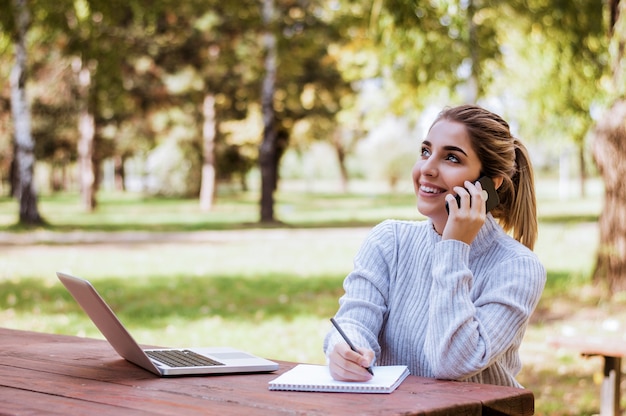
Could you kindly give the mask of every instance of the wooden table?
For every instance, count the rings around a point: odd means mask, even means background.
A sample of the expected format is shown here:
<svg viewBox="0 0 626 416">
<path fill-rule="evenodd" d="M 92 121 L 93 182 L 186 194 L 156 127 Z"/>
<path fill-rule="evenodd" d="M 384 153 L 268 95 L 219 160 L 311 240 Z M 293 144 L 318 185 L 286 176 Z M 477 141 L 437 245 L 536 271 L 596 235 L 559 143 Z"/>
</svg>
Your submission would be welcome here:
<svg viewBox="0 0 626 416">
<path fill-rule="evenodd" d="M 626 343 L 623 338 L 614 336 L 603 336 L 584 334 L 578 334 L 575 336 L 568 336 L 554 337 L 549 340 L 549 344 L 558 348 L 564 348 L 576 351 L 583 356 L 602 356 L 604 360 L 603 369 L 603 379 L 601 388 L 600 399 L 601 406 L 600 411 L 600 416 L 617 416 L 621 414 L 620 406 L 621 398 L 621 375 L 622 359 L 626 354 Z"/>
<path fill-rule="evenodd" d="M 0 414 L 113 415 L 261 415 L 381 415 L 385 414 L 410 415 L 532 415 L 534 411 L 534 396 L 529 390 L 506 387 L 448 381 L 409 376 L 397 390 L 390 394 L 317 393 L 269 391 L 267 383 L 296 364 L 279 361 L 280 366 L 278 372 L 261 374 L 168 378 L 160 378 L 120 358 L 106 341 L 70 336 L 48 334 L 0 328 Z"/>
</svg>

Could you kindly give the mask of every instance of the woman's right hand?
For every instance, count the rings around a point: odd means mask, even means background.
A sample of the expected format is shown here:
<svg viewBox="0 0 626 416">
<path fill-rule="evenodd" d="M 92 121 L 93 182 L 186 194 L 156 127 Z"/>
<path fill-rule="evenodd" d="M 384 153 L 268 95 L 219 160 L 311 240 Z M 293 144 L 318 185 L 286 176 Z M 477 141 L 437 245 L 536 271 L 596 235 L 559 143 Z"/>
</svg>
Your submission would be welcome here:
<svg viewBox="0 0 626 416">
<path fill-rule="evenodd" d="M 338 342 L 335 346 L 329 356 L 329 367 L 331 375 L 335 380 L 342 381 L 349 381 L 362 382 L 370 380 L 373 376 L 365 369 L 370 366 L 376 356 L 372 350 L 363 348 L 359 348 L 359 353 L 353 351 L 346 342 Z"/>
</svg>

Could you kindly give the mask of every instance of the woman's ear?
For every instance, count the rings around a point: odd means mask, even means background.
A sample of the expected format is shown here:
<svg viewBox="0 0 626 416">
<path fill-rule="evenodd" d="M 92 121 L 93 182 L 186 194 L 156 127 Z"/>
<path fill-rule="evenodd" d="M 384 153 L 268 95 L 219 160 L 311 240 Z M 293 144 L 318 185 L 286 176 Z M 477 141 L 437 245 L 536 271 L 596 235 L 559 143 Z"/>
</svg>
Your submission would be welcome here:
<svg viewBox="0 0 626 416">
<path fill-rule="evenodd" d="M 499 176 L 492 178 L 493 181 L 496 189 L 499 189 L 503 182 L 503 178 L 502 176 Z"/>
</svg>

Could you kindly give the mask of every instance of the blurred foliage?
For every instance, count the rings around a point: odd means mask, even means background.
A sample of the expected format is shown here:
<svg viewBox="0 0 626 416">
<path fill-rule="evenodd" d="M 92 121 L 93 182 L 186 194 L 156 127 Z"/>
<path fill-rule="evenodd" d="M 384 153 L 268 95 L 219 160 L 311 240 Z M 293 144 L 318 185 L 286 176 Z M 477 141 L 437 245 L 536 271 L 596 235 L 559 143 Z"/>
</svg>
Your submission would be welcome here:
<svg viewBox="0 0 626 416">
<path fill-rule="evenodd" d="M 304 154 L 316 140 L 327 143 L 334 149 L 345 181 L 352 172 L 345 167 L 351 157 L 357 157 L 357 144 L 390 115 L 417 122 L 430 116 L 429 109 L 464 101 L 476 101 L 503 114 L 525 141 L 537 142 L 540 152 L 559 154 L 572 142 L 584 159 L 585 138 L 595 116 L 606 106 L 608 67 L 607 13 L 604 4 L 595 0 L 514 0 L 503 2 L 492 0 L 378 0 L 368 3 L 352 0 L 275 0 L 278 16 L 274 29 L 279 39 L 279 67 L 274 105 L 283 145 Z M 89 101 L 96 116 L 97 160 L 139 158 L 144 160 L 163 143 L 174 139 L 191 165 L 183 189 L 167 190 L 165 194 L 197 194 L 202 145 L 202 100 L 207 93 L 215 96 L 218 128 L 216 147 L 218 178 L 245 182 L 245 176 L 256 162 L 263 124 L 259 114 L 260 84 L 263 75 L 260 2 L 248 0 L 227 3 L 210 0 L 170 1 L 38 0 L 29 2 L 33 18 L 29 34 L 30 94 L 33 105 L 33 125 L 37 157 L 57 171 L 53 176 L 71 178 L 58 172 L 76 160 L 77 135 L 77 68 L 87 66 L 94 75 Z M 9 90 L 7 81 L 0 84 L 0 179 L 7 180 L 12 150 L 12 126 L 8 118 Z M 0 16 L 0 67 L 9 70 L 13 60 L 11 42 L 13 25 L 11 12 Z M 372 87 L 384 93 L 385 100 L 372 101 L 366 91 Z M 0 0 L 3 10 L 11 10 L 11 0 Z M 157 176 L 168 176 L 166 169 Z"/>
</svg>

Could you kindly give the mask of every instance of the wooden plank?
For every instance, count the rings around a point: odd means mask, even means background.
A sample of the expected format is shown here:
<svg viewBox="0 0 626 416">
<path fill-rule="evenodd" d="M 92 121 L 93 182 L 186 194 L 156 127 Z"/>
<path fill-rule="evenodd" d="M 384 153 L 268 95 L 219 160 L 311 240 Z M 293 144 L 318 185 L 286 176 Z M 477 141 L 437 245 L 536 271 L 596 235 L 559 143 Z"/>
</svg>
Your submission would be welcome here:
<svg viewBox="0 0 626 416">
<path fill-rule="evenodd" d="M 7 371 L 5 367 L 0 367 L 0 378 L 3 389 L 10 388 L 16 391 L 36 393 L 27 401 L 33 405 L 40 398 L 46 403 L 51 396 L 60 402 L 63 398 L 64 406 L 72 408 L 81 407 L 77 404 L 89 404 L 93 414 L 110 415 L 126 414 L 131 411 L 143 411 L 158 415 L 203 414 L 209 409 L 224 415 L 232 414 L 234 409 L 233 402 L 237 402 L 238 411 L 248 415 L 259 415 L 268 414 L 268 409 L 264 409 L 256 403 L 250 403 L 246 400 L 237 400 L 230 393 L 228 397 L 217 393 L 214 388 L 169 391 L 162 379 L 154 380 L 152 384 L 134 385 L 124 384 L 77 378 L 75 377 L 23 369 L 18 378 L 13 371 Z M 24 404 L 23 399 L 10 396 L 3 398 L 3 403 L 10 403 L 18 407 Z M 269 410 L 276 414 L 284 413 L 278 406 Z M 68 411 L 66 415 L 73 414 Z"/>
<path fill-rule="evenodd" d="M 422 384 L 419 378 L 410 376 L 391 394 L 326 393 L 275 391 L 270 394 L 288 407 L 296 409 L 318 409 L 323 405 L 327 414 L 356 415 L 374 415 L 391 414 L 414 415 L 430 415 L 437 416 L 452 415 L 469 416 L 481 414 L 481 403 L 474 398 L 460 397 L 454 394 L 448 383 L 444 382 L 429 384 Z M 326 402 L 331 406 L 325 406 Z"/>
<path fill-rule="evenodd" d="M 585 355 L 595 355 L 617 357 L 622 357 L 626 356 L 626 340 L 621 337 L 611 336 L 598 336 L 592 335 L 584 336 L 569 336 L 553 337 L 548 340 L 548 344 L 557 348 L 564 348 L 573 350 Z"/>
<path fill-rule="evenodd" d="M 471 384 L 472 388 L 470 391 L 474 397 L 480 397 L 483 407 L 483 414 L 497 415 L 501 414 L 506 415 L 531 416 L 534 415 L 534 395 L 531 390 L 508 387 L 497 386 L 497 390 L 490 386 L 487 388 L 480 388 L 484 385 Z"/>
<path fill-rule="evenodd" d="M 20 377 L 15 377 L 15 367 L 0 366 L 0 384 L 17 390 L 34 392 L 71 400 L 88 402 L 97 408 L 99 414 L 119 414 L 128 410 L 140 411 L 144 410 L 163 415 L 186 413 L 201 414 L 208 408 L 227 415 L 233 413 L 233 403 L 237 404 L 235 414 L 272 414 L 291 413 L 296 409 L 307 414 L 383 414 L 448 415 L 453 408 L 456 415 L 480 415 L 480 404 L 477 400 L 460 398 L 441 385 L 432 384 L 428 389 L 421 389 L 419 384 L 398 390 L 391 395 L 378 395 L 292 392 L 270 392 L 267 388 L 267 382 L 277 376 L 268 374 L 246 375 L 245 384 L 238 375 L 203 377 L 135 379 L 126 377 L 110 378 L 105 382 L 73 375 L 65 375 L 20 368 Z M 258 382 L 250 382 L 251 378 L 258 378 Z M 20 398 L 16 405 L 22 403 Z"/>
<path fill-rule="evenodd" d="M 451 385 L 446 387 L 444 392 L 435 390 L 431 393 L 438 397 L 449 396 L 459 401 L 466 399 L 475 399 L 480 401 L 482 405 L 482 414 L 499 415 L 507 415 L 530 416 L 534 414 L 534 395 L 530 390 L 511 387 L 497 386 L 484 384 L 457 382 L 450 381 Z M 422 386 L 429 382 L 423 381 L 419 384 Z M 434 383 L 441 383 L 441 380 L 433 380 Z"/>
<path fill-rule="evenodd" d="M 70 340 L 72 340 L 76 343 L 83 343 L 88 344 L 92 343 L 95 339 L 64 335 L 54 334 L 20 330 L 5 328 L 0 328 L 0 346 L 22 346 L 26 343 L 66 343 Z"/>
<path fill-rule="evenodd" d="M 279 374 L 254 374 L 245 376 L 245 384 L 239 375 L 175 378 L 162 379 L 152 375 L 123 360 L 116 360 L 94 367 L 98 354 L 91 348 L 86 349 L 94 360 L 57 357 L 58 349 L 68 348 L 58 343 L 45 349 L 54 360 L 50 363 L 41 362 L 32 352 L 41 348 L 41 345 L 27 345 L 18 353 L 4 352 L 0 355 L 10 356 L 10 366 L 0 358 L 0 384 L 18 389 L 34 391 L 75 400 L 87 400 L 100 405 L 105 405 L 106 409 L 97 409 L 103 415 L 112 407 L 116 409 L 112 413 L 129 410 L 148 410 L 156 414 L 179 414 L 183 410 L 187 413 L 204 412 L 207 407 L 228 415 L 233 409 L 233 402 L 237 403 L 237 414 L 245 410 L 246 414 L 291 413 L 295 408 L 308 414 L 355 414 L 379 414 L 383 412 L 393 413 L 442 415 L 449 414 L 451 408 L 456 408 L 455 413 L 461 415 L 480 415 L 480 404 L 474 399 L 461 400 L 453 394 L 440 395 L 437 388 L 426 391 L 422 394 L 414 388 L 405 392 L 383 397 L 370 395 L 338 396 L 334 393 L 295 393 L 268 392 L 267 382 Z M 49 363 L 49 368 L 42 372 L 31 368 Z M 292 366 L 282 365 L 282 373 Z M 13 377 L 18 372 L 19 378 Z"/>
<path fill-rule="evenodd" d="M 96 414 L 100 415 L 119 415 L 122 410 L 117 406 L 110 407 L 104 404 L 99 404 L 91 402 L 24 390 L 9 388 L 0 386 L 0 403 L 1 408 L 0 413 L 4 415 L 37 416 L 46 415 L 50 416 L 59 415 L 59 416 Z M 140 416 L 149 415 L 149 412 L 142 410 L 123 409 L 124 416 Z"/>
</svg>

